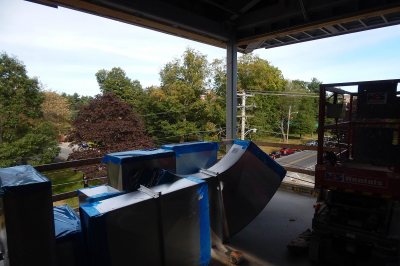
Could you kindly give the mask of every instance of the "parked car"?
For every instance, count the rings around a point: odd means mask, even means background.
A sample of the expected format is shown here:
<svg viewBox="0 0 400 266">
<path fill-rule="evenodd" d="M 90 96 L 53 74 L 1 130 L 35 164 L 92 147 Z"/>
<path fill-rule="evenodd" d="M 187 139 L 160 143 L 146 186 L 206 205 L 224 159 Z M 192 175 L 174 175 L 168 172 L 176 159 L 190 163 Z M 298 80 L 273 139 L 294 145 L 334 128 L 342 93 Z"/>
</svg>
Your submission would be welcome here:
<svg viewBox="0 0 400 266">
<path fill-rule="evenodd" d="M 314 140 L 309 140 L 311 141 L 308 141 L 304 144 L 307 146 L 318 146 L 318 141 Z"/>
<path fill-rule="evenodd" d="M 295 150 L 290 148 L 285 147 L 281 149 L 280 152 L 282 156 L 289 155 L 295 153 Z"/>
<path fill-rule="evenodd" d="M 276 159 L 281 157 L 281 153 L 278 151 L 274 151 L 269 154 L 269 155 L 272 159 Z"/>
</svg>

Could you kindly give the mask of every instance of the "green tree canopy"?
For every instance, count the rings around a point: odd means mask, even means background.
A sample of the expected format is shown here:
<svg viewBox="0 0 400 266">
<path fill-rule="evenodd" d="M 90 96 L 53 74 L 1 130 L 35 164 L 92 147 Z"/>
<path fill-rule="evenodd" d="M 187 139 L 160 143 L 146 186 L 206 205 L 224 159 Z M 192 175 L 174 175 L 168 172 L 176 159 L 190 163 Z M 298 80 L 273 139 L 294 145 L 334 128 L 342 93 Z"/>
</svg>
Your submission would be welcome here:
<svg viewBox="0 0 400 266">
<path fill-rule="evenodd" d="M 0 54 L 0 166 L 4 167 L 23 163 L 38 164 L 51 162 L 59 151 L 56 140 L 56 135 L 51 124 L 43 122 L 41 107 L 44 99 L 44 95 L 40 90 L 39 81 L 35 78 L 29 78 L 26 72 L 25 66 L 15 58 L 9 56 L 6 53 Z"/>
<path fill-rule="evenodd" d="M 259 91 L 281 91 L 285 89 L 286 82 L 281 71 L 277 68 L 273 66 L 266 60 L 262 59 L 256 55 L 250 54 L 246 54 L 239 57 L 238 62 L 238 91 L 250 91 L 254 90 Z"/>
<path fill-rule="evenodd" d="M 100 89 L 103 94 L 112 93 L 119 98 L 135 107 L 136 109 L 141 107 L 141 104 L 143 92 L 142 86 L 138 80 L 132 80 L 127 76 L 125 71 L 119 67 L 115 67 L 110 70 L 99 70 L 96 74 L 97 81 L 99 85 Z"/>
<path fill-rule="evenodd" d="M 210 71 L 208 62 L 206 56 L 199 53 L 191 49 L 187 49 L 180 59 L 176 59 L 166 64 L 160 72 L 161 86 L 148 89 L 147 110 L 145 117 L 148 128 L 150 134 L 157 137 L 162 142 L 184 141 L 185 137 L 190 135 L 210 133 L 210 131 L 217 132 L 223 122 L 223 107 L 219 106 L 218 96 L 209 87 L 209 81 Z"/>
<path fill-rule="evenodd" d="M 79 111 L 82 106 L 88 104 L 89 101 L 93 99 L 93 97 L 80 95 L 77 93 L 75 93 L 71 95 L 65 93 L 65 92 L 60 95 L 63 97 L 68 100 L 69 107 L 71 114 L 71 118 L 74 119 L 75 119 Z"/>
</svg>

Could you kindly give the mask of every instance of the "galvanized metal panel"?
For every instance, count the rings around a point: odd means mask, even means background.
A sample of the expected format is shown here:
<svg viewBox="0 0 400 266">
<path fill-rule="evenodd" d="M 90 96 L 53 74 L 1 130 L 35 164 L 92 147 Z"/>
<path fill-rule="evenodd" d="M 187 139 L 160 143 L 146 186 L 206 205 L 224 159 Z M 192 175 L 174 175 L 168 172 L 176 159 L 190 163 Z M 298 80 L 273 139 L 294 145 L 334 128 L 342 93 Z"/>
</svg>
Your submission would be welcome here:
<svg viewBox="0 0 400 266">
<path fill-rule="evenodd" d="M 54 265 L 55 259 L 55 246 L 53 212 L 51 193 L 51 185 L 50 181 L 35 170 L 32 166 L 26 165 L 0 169 L 1 196 L 2 208 L 0 221 L 1 233 L 1 246 L 5 259 L 5 265 L 19 266 L 34 265 Z"/>
<path fill-rule="evenodd" d="M 127 265 L 200 265 L 201 258 L 207 257 L 202 254 L 208 240 L 208 252 L 210 252 L 209 220 L 208 211 L 200 208 L 199 202 L 207 198 L 207 189 L 205 194 L 199 194 L 200 189 L 208 186 L 199 179 L 199 183 L 186 179 L 179 179 L 174 182 L 153 187 L 152 191 L 162 194 L 158 199 L 140 191 L 136 191 L 91 204 L 82 205 L 80 209 L 82 223 L 89 249 L 90 265 L 118 266 Z M 201 230 L 207 228 L 208 235 Z M 206 224 L 201 223 L 205 218 Z"/>
</svg>

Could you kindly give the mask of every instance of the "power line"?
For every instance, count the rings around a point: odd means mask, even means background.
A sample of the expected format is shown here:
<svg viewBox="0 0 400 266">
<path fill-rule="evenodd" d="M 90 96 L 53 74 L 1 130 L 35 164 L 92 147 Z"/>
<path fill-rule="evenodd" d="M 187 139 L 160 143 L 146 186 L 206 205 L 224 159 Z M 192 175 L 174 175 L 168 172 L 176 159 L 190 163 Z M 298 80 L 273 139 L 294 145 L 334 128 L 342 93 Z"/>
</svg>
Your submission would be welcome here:
<svg viewBox="0 0 400 266">
<path fill-rule="evenodd" d="M 280 92 L 262 91 L 255 91 L 251 90 L 246 92 L 259 95 L 263 95 L 280 96 L 297 97 L 307 97 L 318 98 L 319 96 L 318 94 L 310 93 L 296 93 Z"/>
</svg>

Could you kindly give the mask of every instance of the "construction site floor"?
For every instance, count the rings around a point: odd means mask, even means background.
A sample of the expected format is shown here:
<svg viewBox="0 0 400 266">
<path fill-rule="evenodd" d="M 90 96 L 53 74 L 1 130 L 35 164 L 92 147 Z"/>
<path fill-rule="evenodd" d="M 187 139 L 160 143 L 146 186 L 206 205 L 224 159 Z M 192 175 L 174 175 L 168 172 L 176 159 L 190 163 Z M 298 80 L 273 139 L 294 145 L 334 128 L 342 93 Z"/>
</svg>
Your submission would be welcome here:
<svg viewBox="0 0 400 266">
<path fill-rule="evenodd" d="M 239 265 L 287 266 L 294 265 L 298 266 L 311 265 L 308 259 L 307 251 L 295 256 L 288 251 L 287 244 L 307 229 L 311 229 L 311 223 L 314 210 L 313 207 L 317 199 L 309 194 L 295 192 L 284 189 L 280 189 L 274 196 L 264 210 L 244 229 L 239 233 L 233 237 L 227 247 L 239 251 L 243 253 L 244 261 Z M 230 265 L 226 257 L 221 256 L 222 252 L 213 250 L 214 257 L 212 265 Z"/>
</svg>

